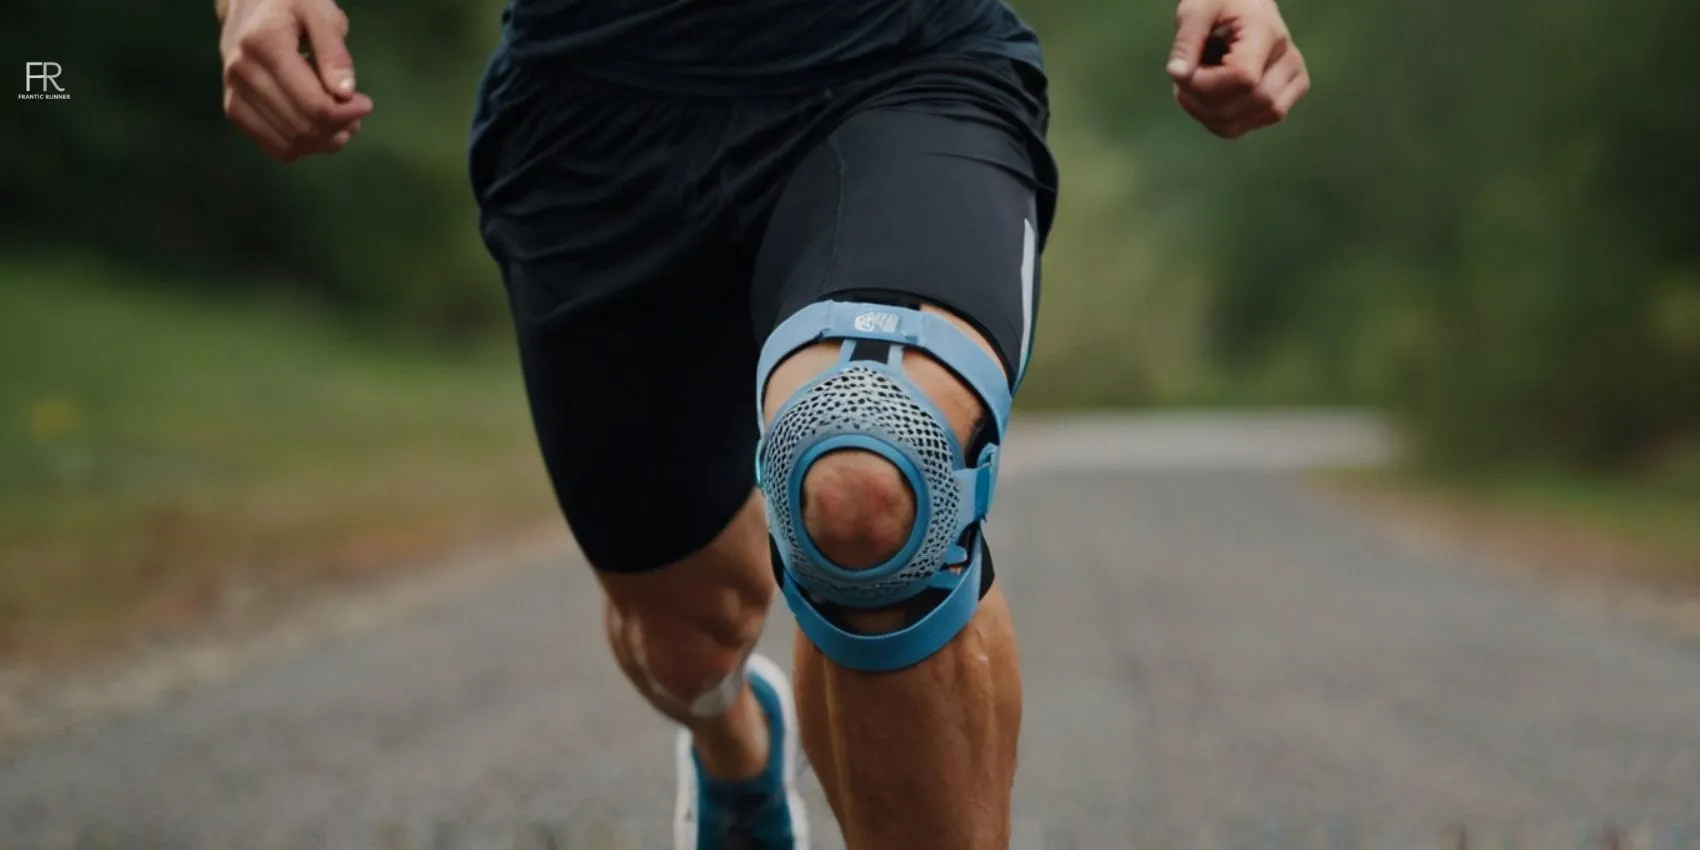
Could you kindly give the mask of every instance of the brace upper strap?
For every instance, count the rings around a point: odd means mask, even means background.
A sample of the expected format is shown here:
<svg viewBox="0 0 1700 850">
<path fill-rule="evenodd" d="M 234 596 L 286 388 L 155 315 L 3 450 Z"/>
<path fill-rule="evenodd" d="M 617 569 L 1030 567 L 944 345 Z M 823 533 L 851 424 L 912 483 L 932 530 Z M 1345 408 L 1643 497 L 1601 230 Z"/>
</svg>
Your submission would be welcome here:
<svg viewBox="0 0 1700 850">
<path fill-rule="evenodd" d="M 870 303 L 823 301 L 806 306 L 780 324 L 769 337 L 762 350 L 757 371 L 757 419 L 762 421 L 762 400 L 770 374 L 780 361 L 798 349 L 816 342 L 833 339 L 858 339 L 889 342 L 925 351 L 967 383 L 990 412 L 996 428 L 996 443 L 1004 437 L 1012 401 L 1011 389 L 1000 364 L 954 324 L 939 315 L 910 309 Z"/>
</svg>

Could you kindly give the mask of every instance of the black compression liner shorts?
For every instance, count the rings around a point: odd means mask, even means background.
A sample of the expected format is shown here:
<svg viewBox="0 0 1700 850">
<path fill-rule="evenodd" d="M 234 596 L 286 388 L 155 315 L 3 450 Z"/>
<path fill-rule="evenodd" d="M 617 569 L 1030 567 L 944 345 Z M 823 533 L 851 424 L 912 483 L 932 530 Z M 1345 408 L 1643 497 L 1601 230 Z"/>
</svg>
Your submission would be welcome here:
<svg viewBox="0 0 1700 850">
<path fill-rule="evenodd" d="M 472 182 L 480 207 L 482 234 L 507 287 L 535 429 L 560 506 L 583 553 L 596 570 L 645 571 L 677 561 L 712 541 L 753 493 L 756 423 L 756 359 L 762 343 L 777 323 L 809 303 L 828 298 L 935 304 L 963 317 L 994 342 L 1010 375 L 1019 373 L 1031 347 L 1038 297 L 1038 258 L 1055 206 L 1056 169 L 1045 146 L 1044 79 L 1037 69 L 1010 60 L 936 57 L 906 60 L 874 74 L 797 93 L 743 97 L 644 92 L 564 71 L 492 63 L 484 81 L 471 147 Z"/>
</svg>

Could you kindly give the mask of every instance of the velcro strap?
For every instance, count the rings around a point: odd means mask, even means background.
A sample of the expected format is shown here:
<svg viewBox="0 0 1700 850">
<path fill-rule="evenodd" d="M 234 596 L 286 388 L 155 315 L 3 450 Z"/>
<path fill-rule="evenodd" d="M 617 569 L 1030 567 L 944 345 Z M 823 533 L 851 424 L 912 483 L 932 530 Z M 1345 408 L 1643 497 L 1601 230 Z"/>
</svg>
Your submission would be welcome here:
<svg viewBox="0 0 1700 850">
<path fill-rule="evenodd" d="M 965 528 L 984 519 L 989 514 L 996 486 L 997 464 L 997 450 L 995 446 L 987 446 L 980 459 L 980 463 L 974 467 L 958 470 L 956 474 L 960 497 L 956 523 L 958 528 Z"/>
</svg>

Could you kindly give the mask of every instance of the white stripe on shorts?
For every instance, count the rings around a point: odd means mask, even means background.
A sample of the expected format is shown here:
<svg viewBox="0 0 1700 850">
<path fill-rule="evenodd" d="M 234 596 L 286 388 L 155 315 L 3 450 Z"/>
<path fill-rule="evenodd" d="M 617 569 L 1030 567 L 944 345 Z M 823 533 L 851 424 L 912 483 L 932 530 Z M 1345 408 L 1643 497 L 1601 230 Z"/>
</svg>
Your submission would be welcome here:
<svg viewBox="0 0 1700 850">
<path fill-rule="evenodd" d="M 1036 267 L 1036 231 L 1030 218 L 1024 218 L 1023 251 L 1021 265 L 1022 307 L 1023 315 L 1022 335 L 1016 380 L 1017 386 L 1024 375 L 1029 359 L 1034 320 L 1034 287 Z"/>
</svg>

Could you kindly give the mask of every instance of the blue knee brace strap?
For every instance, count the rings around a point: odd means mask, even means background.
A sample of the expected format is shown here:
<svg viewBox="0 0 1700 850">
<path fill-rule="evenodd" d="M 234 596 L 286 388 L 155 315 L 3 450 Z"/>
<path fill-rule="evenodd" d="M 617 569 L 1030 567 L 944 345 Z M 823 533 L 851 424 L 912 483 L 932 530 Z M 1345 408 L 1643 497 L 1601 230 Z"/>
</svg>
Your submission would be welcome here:
<svg viewBox="0 0 1700 850">
<path fill-rule="evenodd" d="M 802 630 L 828 658 L 853 669 L 879 673 L 911 666 L 939 651 L 971 620 L 979 599 L 983 553 L 980 538 L 995 486 L 998 457 L 1011 406 L 1011 390 L 1000 364 L 946 318 L 921 311 L 870 303 L 818 302 L 794 314 L 775 330 L 763 348 L 758 368 L 758 400 L 774 367 L 795 350 L 824 340 L 843 340 L 838 364 L 792 394 L 764 431 L 756 455 L 756 479 L 766 498 L 768 523 L 781 563 L 781 588 Z M 802 484 L 809 467 L 826 453 L 855 448 L 882 455 L 902 473 L 916 499 L 916 520 L 906 544 L 887 562 L 867 569 L 848 569 L 835 564 L 818 550 L 805 529 L 802 516 Z M 901 359 L 908 348 L 925 352 L 964 381 L 979 397 L 990 416 L 991 433 L 984 449 L 970 466 L 947 420 L 907 377 Z M 885 608 L 905 602 L 932 588 L 944 592 L 943 601 L 916 621 L 894 632 L 870 635 L 847 631 L 830 621 L 819 606 L 824 603 L 855 609 Z M 863 341 L 889 345 L 873 348 L 881 359 L 857 359 L 856 352 Z"/>
</svg>

